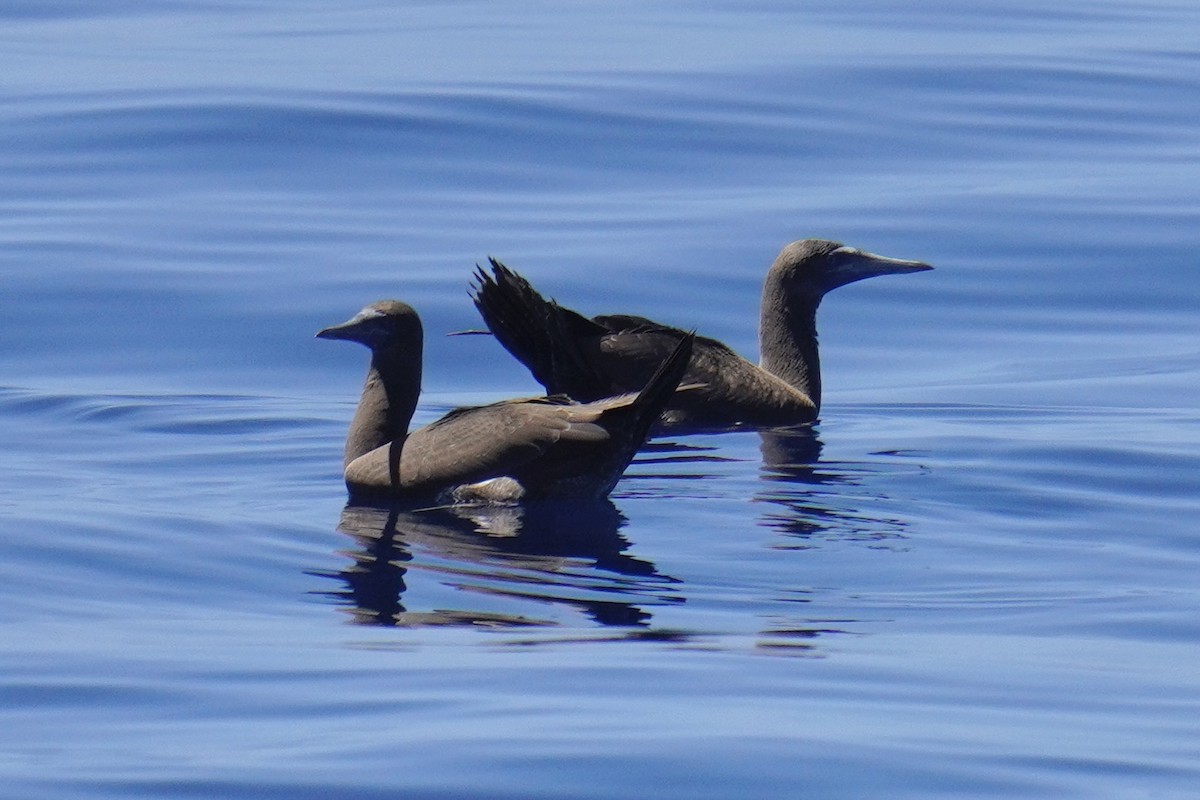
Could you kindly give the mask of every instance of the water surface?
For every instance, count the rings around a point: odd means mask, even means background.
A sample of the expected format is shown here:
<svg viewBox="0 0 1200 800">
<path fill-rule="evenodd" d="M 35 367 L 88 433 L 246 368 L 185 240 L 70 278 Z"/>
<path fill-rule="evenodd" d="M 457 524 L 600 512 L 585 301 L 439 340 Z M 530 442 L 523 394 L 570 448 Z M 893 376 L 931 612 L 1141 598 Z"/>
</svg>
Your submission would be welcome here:
<svg viewBox="0 0 1200 800">
<path fill-rule="evenodd" d="M 4 104 L 0 117 L 0 443 L 2 450 L 0 776 L 12 797 L 769 797 L 1188 797 L 1200 779 L 1197 547 L 1200 320 L 1196 10 L 1183 3 L 901 4 L 602 4 L 283 4 L 259 3 L 8 4 L 0 14 Z M 573 511 L 345 509 L 340 447 L 365 365 L 365 351 L 311 336 L 376 298 L 400 297 L 420 309 L 428 333 L 422 423 L 457 405 L 537 392 L 531 378 L 489 339 L 440 335 L 480 325 L 465 294 L 472 266 L 492 253 L 580 311 L 642 313 L 720 338 L 753 358 L 761 275 L 783 243 L 811 235 L 937 265 L 934 272 L 861 282 L 829 296 L 819 318 L 827 405 L 815 429 L 661 437 L 643 452 L 606 505 Z"/>
</svg>

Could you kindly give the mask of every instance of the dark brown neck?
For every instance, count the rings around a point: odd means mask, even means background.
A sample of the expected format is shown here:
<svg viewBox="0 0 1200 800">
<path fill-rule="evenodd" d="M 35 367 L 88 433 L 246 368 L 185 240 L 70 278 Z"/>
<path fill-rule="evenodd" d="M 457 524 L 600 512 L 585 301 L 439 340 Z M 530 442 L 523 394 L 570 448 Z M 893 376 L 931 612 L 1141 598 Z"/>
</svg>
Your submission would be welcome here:
<svg viewBox="0 0 1200 800">
<path fill-rule="evenodd" d="M 788 292 L 777 277 L 771 274 L 764 285 L 760 322 L 760 366 L 807 395 L 818 409 L 821 401 L 821 376 L 815 318 L 820 299 L 807 299 Z"/>
<path fill-rule="evenodd" d="M 422 361 L 419 346 L 413 350 L 372 352 L 372 358 L 360 400 L 352 420 L 345 447 L 344 467 L 361 456 L 391 442 L 402 444 L 415 409 L 420 391 Z"/>
</svg>

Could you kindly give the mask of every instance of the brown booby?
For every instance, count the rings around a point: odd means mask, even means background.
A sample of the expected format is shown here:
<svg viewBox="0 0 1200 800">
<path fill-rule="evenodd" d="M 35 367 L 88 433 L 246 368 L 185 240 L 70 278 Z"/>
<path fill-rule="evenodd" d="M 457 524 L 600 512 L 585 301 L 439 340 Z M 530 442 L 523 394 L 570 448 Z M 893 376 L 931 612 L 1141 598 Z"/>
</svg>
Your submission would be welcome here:
<svg viewBox="0 0 1200 800">
<path fill-rule="evenodd" d="M 932 270 L 923 262 L 882 257 L 832 241 L 804 239 L 785 246 L 768 271 L 763 287 L 759 330 L 761 363 L 753 364 L 719 341 L 697 336 L 691 361 L 683 380 L 690 388 L 675 395 L 663 417 L 664 423 L 702 428 L 718 428 L 745 425 L 764 427 L 811 422 L 817 418 L 821 401 L 821 383 L 815 314 L 824 295 L 835 288 L 872 276 Z M 590 319 L 541 296 L 523 277 L 491 258 L 491 274 L 479 267 L 472 299 L 491 332 L 510 353 L 527 366 L 549 393 L 564 393 L 579 400 L 594 399 L 638 388 L 685 334 L 683 330 L 631 315 L 601 315 Z"/>
<path fill-rule="evenodd" d="M 344 477 L 352 498 L 417 498 L 443 502 L 510 502 L 540 499 L 601 499 L 612 489 L 674 393 L 687 364 L 693 344 L 691 335 L 680 336 L 636 393 L 618 393 L 580 404 L 564 395 L 504 401 L 485 406 L 457 409 L 424 428 L 408 432 L 421 387 L 423 332 L 418 314 L 406 303 L 390 300 L 371 304 L 347 321 L 317 332 L 318 338 L 357 341 L 371 349 L 371 360 L 363 391 L 350 427 L 344 452 Z"/>
</svg>

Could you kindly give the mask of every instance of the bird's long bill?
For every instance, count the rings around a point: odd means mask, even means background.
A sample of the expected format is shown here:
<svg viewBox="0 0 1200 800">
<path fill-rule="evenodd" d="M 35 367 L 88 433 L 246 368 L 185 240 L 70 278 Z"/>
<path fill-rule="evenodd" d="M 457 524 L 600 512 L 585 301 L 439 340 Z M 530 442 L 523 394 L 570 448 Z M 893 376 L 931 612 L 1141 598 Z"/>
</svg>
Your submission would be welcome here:
<svg viewBox="0 0 1200 800">
<path fill-rule="evenodd" d="M 322 329 L 315 334 L 316 338 L 329 339 L 333 340 L 340 339 L 348 339 L 352 338 L 352 333 L 358 321 L 353 319 L 343 323 Z"/>
<path fill-rule="evenodd" d="M 315 334 L 316 338 L 329 339 L 339 339 L 357 341 L 361 340 L 362 324 L 367 321 L 382 316 L 379 312 L 372 309 L 364 309 L 350 319 L 342 323 L 322 329 Z"/>
<path fill-rule="evenodd" d="M 863 279 L 880 275 L 910 273 L 930 270 L 934 268 L 925 262 L 885 257 L 848 247 L 840 247 L 831 254 L 834 264 L 827 270 L 830 283 L 829 288 L 836 288 Z"/>
</svg>

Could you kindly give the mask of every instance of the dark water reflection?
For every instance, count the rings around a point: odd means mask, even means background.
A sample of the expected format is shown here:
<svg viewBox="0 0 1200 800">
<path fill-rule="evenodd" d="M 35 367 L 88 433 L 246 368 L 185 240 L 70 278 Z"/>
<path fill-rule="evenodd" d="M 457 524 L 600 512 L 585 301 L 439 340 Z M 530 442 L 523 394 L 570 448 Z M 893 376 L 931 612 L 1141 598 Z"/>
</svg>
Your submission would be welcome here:
<svg viewBox="0 0 1200 800">
<path fill-rule="evenodd" d="M 762 462 L 760 477 L 764 486 L 754 494 L 756 500 L 774 505 L 781 509 L 763 513 L 761 523 L 792 538 L 780 548 L 804 548 L 819 540 L 838 539 L 880 542 L 905 538 L 906 522 L 902 519 L 874 514 L 864 509 L 865 503 L 856 502 L 852 488 L 861 485 L 860 474 L 874 471 L 870 464 L 821 461 L 823 444 L 815 428 L 805 425 L 759 431 Z M 876 491 L 869 499 L 873 505 L 884 499 Z"/>
<path fill-rule="evenodd" d="M 809 609 L 826 602 L 810 584 L 797 585 L 795 570 L 784 561 L 763 561 L 762 585 L 744 598 L 759 610 L 730 628 L 705 619 L 704 607 L 725 595 L 733 567 L 718 554 L 730 547 L 741 553 L 746 540 L 732 530 L 727 537 L 695 541 L 684 527 L 677 542 L 662 539 L 663 532 L 648 528 L 644 547 L 671 555 L 667 569 L 649 559 L 632 555 L 626 517 L 611 501 L 594 504 L 552 504 L 525 506 L 453 506 L 415 509 L 349 505 L 342 510 L 337 531 L 353 539 L 353 547 L 340 553 L 351 561 L 342 569 L 310 572 L 339 585 L 316 592 L 346 607 L 354 624 L 404 628 L 450 626 L 499 629 L 548 628 L 573 629 L 562 613 L 581 613 L 592 625 L 627 628 L 617 638 L 649 636 L 721 648 L 741 649 L 748 636 L 774 652 L 813 653 L 816 638 L 849 631 L 855 615 L 843 608 L 836 620 L 813 617 Z M 906 523 L 875 511 L 891 505 L 869 479 L 878 469 L 870 462 L 822 462 L 823 443 L 812 427 L 717 435 L 711 441 L 730 445 L 725 452 L 707 442 L 656 440 L 638 460 L 622 494 L 627 501 L 675 502 L 686 515 L 703 515 L 706 504 L 734 502 L 692 493 L 688 487 L 712 485 L 727 471 L 743 472 L 753 435 L 758 437 L 762 461 L 759 477 L 740 501 L 757 524 L 775 531 L 771 550 L 808 550 L 830 541 L 880 542 L 905 538 Z M 657 611 L 686 603 L 689 610 L 654 619 Z M 562 636 L 539 636 L 535 641 L 563 641 Z M 595 642 L 598 630 L 583 637 Z"/>
<path fill-rule="evenodd" d="M 821 473 L 816 466 L 822 454 L 823 444 L 813 425 L 803 425 L 794 427 L 766 429 L 759 432 L 763 466 L 762 477 L 767 480 L 792 481 L 806 483 L 824 483 L 837 477 Z"/>
<path fill-rule="evenodd" d="M 653 563 L 626 554 L 630 542 L 618 532 L 627 521 L 610 501 L 600 503 L 519 507 L 505 506 L 455 506 L 411 510 L 349 505 L 342 512 L 338 530 L 354 539 L 356 547 L 346 553 L 354 563 L 335 573 L 312 573 L 341 581 L 345 587 L 323 593 L 350 607 L 355 623 L 407 627 L 459 625 L 503 627 L 556 624 L 552 618 L 485 608 L 493 598 L 532 600 L 578 608 L 600 625 L 645 626 L 652 615 L 644 606 L 683 602 L 675 585 L 678 581 L 659 572 Z M 414 569 L 433 572 L 441 583 L 455 589 L 455 609 L 411 610 L 404 602 L 407 572 Z"/>
</svg>

